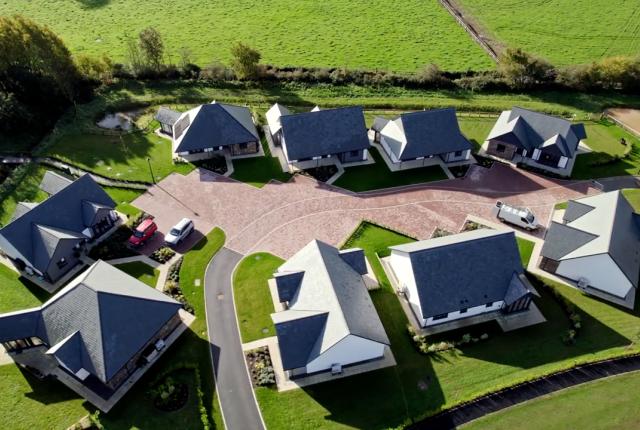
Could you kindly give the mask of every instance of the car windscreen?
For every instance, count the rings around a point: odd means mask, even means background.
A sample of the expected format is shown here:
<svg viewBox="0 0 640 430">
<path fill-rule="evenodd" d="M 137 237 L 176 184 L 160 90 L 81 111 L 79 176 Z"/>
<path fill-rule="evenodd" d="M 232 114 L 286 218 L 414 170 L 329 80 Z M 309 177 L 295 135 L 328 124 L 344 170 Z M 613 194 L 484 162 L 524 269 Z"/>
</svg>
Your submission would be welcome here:
<svg viewBox="0 0 640 430">
<path fill-rule="evenodd" d="M 170 235 L 177 236 L 179 236 L 181 233 L 182 232 L 178 229 L 174 228 L 170 230 Z"/>
<path fill-rule="evenodd" d="M 526 218 L 529 223 L 533 223 L 535 218 L 534 219 L 534 215 L 532 213 L 528 213 L 526 217 Z"/>
<path fill-rule="evenodd" d="M 142 238 L 144 236 L 144 232 L 136 230 L 133 233 L 134 236 L 138 238 Z"/>
</svg>

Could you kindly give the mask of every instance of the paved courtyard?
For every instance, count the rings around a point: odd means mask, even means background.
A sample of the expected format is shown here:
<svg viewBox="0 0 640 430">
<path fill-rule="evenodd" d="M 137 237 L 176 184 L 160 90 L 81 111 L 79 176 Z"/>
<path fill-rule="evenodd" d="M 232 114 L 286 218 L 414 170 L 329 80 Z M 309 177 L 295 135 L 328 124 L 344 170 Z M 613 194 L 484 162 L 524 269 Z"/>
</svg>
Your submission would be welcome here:
<svg viewBox="0 0 640 430">
<path fill-rule="evenodd" d="M 297 175 L 288 183 L 272 182 L 260 189 L 198 168 L 186 176 L 175 174 L 169 176 L 133 202 L 138 207 L 155 216 L 162 235 L 183 216 L 194 219 L 197 231 L 205 234 L 217 225 L 227 234 L 226 247 L 244 254 L 265 250 L 287 259 L 314 237 L 338 246 L 355 229 L 361 220 L 366 219 L 421 239 L 430 237 L 434 229 L 438 227 L 457 232 L 468 214 L 490 219 L 492 207 L 498 199 L 532 208 L 545 226 L 555 203 L 598 191 L 585 181 L 565 181 L 548 179 L 501 164 L 496 164 L 490 169 L 473 165 L 465 178 L 377 192 L 356 194 L 320 183 L 310 178 Z"/>
</svg>

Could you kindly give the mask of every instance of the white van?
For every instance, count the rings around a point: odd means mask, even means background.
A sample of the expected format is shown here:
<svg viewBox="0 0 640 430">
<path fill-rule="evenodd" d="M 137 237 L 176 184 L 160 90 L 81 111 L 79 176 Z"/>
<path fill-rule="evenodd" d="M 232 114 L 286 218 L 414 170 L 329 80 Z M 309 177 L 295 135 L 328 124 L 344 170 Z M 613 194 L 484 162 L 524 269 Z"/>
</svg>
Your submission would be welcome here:
<svg viewBox="0 0 640 430">
<path fill-rule="evenodd" d="M 174 246 L 178 244 L 188 236 L 194 229 L 194 225 L 193 221 L 188 218 L 184 218 L 171 229 L 169 233 L 166 234 L 164 239 L 166 244 Z"/>
<path fill-rule="evenodd" d="M 512 224 L 530 231 L 539 228 L 539 225 L 535 216 L 529 208 L 522 208 L 509 205 L 500 201 L 498 201 L 493 209 L 493 214 L 503 222 Z"/>
</svg>

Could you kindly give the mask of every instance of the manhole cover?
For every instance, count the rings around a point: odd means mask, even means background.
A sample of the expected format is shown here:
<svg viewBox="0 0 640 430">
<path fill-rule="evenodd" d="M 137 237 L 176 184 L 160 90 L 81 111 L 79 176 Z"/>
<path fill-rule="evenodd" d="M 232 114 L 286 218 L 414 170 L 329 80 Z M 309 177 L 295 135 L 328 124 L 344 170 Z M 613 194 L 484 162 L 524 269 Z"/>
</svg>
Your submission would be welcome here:
<svg viewBox="0 0 640 430">
<path fill-rule="evenodd" d="M 224 298 L 224 294 L 218 294 L 217 296 L 218 300 L 223 300 Z"/>
<path fill-rule="evenodd" d="M 198 287 L 201 285 L 201 280 L 199 279 L 195 279 L 194 284 L 197 288 Z"/>
<path fill-rule="evenodd" d="M 269 329 L 267 328 L 263 328 L 262 330 L 262 334 L 263 333 L 265 334 L 269 332 Z"/>
</svg>

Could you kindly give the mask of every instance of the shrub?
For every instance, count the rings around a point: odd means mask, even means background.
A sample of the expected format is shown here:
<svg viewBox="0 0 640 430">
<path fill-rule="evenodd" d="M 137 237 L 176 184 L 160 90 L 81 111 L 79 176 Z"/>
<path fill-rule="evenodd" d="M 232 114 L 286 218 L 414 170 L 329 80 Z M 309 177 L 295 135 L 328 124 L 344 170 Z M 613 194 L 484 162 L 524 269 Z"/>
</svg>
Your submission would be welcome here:
<svg viewBox="0 0 640 430">
<path fill-rule="evenodd" d="M 268 347 L 263 347 L 247 352 L 245 357 L 247 361 L 254 384 L 260 386 L 268 386 L 276 383 L 274 371 Z"/>
<path fill-rule="evenodd" d="M 261 53 L 249 46 L 240 42 L 239 42 L 232 46 L 231 51 L 232 60 L 231 65 L 236 75 L 240 79 L 254 79 L 258 77 L 260 69 L 259 64 L 261 57 Z"/>
<path fill-rule="evenodd" d="M 568 345 L 573 345 L 582 327 L 582 319 L 575 306 L 570 300 L 563 295 L 554 287 L 542 281 L 543 288 L 550 292 L 552 296 L 561 307 L 565 313 L 570 323 L 570 327 L 562 338 L 563 342 Z"/>
<path fill-rule="evenodd" d="M 162 246 L 162 247 L 153 252 L 150 256 L 150 258 L 162 264 L 166 263 L 174 257 L 176 253 L 170 248 L 166 246 Z"/>
<path fill-rule="evenodd" d="M 133 230 L 134 229 L 147 218 L 150 216 L 146 213 L 144 212 L 140 212 L 136 214 L 128 217 L 126 224 L 127 227 Z"/>
<path fill-rule="evenodd" d="M 167 280 L 176 283 L 174 284 L 178 284 L 180 279 L 180 269 L 183 261 L 183 257 L 181 257 L 169 267 L 168 271 Z"/>
<path fill-rule="evenodd" d="M 99 243 L 92 248 L 89 253 L 89 257 L 95 260 L 109 260 L 119 258 L 123 258 L 138 255 L 138 253 L 127 245 L 127 242 L 131 234 L 131 230 L 123 225 L 117 228 L 110 236 Z"/>
</svg>

